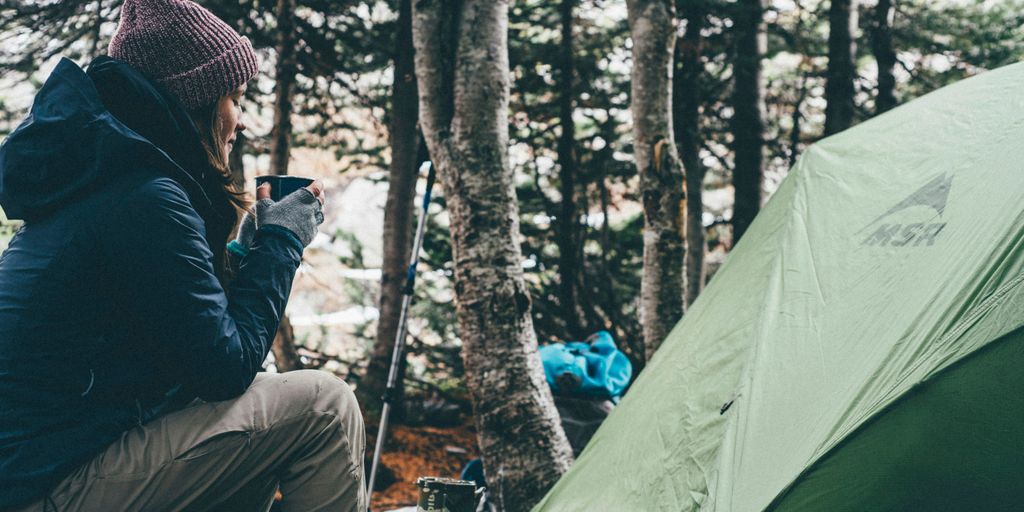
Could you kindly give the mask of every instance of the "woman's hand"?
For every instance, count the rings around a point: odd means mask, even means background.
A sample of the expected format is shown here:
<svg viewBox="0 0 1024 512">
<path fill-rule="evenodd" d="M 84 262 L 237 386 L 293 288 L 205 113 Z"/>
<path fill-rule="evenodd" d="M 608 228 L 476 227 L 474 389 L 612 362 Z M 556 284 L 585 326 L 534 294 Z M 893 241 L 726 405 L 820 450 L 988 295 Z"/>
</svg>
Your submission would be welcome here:
<svg viewBox="0 0 1024 512">
<path fill-rule="evenodd" d="M 256 220 L 257 227 L 261 228 L 266 225 L 272 225 L 287 229 L 297 237 L 304 247 L 309 245 L 315 236 L 319 225 L 324 221 L 322 210 L 325 199 L 323 182 L 316 180 L 311 184 L 288 195 L 276 202 L 270 199 L 271 191 L 271 186 L 268 182 L 257 188 Z"/>
<path fill-rule="evenodd" d="M 248 253 L 253 241 L 257 229 L 255 218 L 251 213 L 246 212 L 238 228 L 236 238 L 227 244 L 227 249 L 240 258 L 245 257 Z"/>
</svg>

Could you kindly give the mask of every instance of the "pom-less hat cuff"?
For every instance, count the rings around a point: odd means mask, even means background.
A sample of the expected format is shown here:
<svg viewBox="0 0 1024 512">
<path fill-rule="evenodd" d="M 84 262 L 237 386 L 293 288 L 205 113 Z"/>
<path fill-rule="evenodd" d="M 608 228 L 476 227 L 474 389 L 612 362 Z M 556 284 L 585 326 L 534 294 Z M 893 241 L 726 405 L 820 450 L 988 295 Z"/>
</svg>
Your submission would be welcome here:
<svg viewBox="0 0 1024 512">
<path fill-rule="evenodd" d="M 248 38 L 242 36 L 238 43 L 216 58 L 199 67 L 173 76 L 155 80 L 176 95 L 189 110 L 210 104 L 233 91 L 253 78 L 258 70 L 256 54 Z"/>
</svg>

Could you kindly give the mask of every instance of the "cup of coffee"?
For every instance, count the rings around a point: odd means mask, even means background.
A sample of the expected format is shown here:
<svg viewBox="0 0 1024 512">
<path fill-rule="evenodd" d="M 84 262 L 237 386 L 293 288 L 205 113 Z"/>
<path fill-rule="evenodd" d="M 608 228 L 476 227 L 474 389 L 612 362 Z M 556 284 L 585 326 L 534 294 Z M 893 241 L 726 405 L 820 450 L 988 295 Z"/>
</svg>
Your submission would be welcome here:
<svg viewBox="0 0 1024 512">
<path fill-rule="evenodd" d="M 270 183 L 271 187 L 271 200 L 277 201 L 303 187 L 308 186 L 313 183 L 314 179 L 305 177 L 284 175 L 270 175 L 266 176 L 260 176 L 256 177 L 256 184 L 257 188 L 265 183 Z"/>
</svg>

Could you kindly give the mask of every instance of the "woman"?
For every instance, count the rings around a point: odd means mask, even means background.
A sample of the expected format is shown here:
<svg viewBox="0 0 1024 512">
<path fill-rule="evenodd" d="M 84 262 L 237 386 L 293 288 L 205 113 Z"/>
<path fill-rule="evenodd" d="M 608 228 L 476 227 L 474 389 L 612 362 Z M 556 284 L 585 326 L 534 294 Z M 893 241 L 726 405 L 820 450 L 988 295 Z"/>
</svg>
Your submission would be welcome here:
<svg viewBox="0 0 1024 512">
<path fill-rule="evenodd" d="M 248 216 L 227 250 L 246 201 L 230 185 L 226 158 L 242 124 L 239 100 L 258 67 L 250 42 L 190 0 L 126 0 L 108 53 L 83 70 L 62 60 L 36 96 L 30 116 L 0 146 L 0 208 L 26 222 L 0 260 L 0 510 L 266 510 L 279 487 L 284 510 L 366 510 L 363 470 L 364 430 L 355 399 L 345 383 L 321 371 L 256 375 L 270 347 L 304 249 L 322 221 L 322 185 L 317 182 L 274 203 L 266 186 L 258 190 L 255 216 Z"/>
</svg>

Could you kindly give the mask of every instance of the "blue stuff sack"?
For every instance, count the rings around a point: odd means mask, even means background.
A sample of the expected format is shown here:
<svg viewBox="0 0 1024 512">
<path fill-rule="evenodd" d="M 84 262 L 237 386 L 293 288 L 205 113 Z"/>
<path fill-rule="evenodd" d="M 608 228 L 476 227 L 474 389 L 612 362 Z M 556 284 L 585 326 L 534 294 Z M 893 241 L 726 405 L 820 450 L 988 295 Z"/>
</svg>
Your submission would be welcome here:
<svg viewBox="0 0 1024 512">
<path fill-rule="evenodd" d="M 629 382 L 632 374 L 632 366 L 625 354 L 618 350 L 612 337 L 607 331 L 599 331 L 588 338 L 587 342 L 554 343 L 540 348 L 540 354 L 548 383 L 554 393 L 563 395 L 615 399 L 622 394 Z"/>
</svg>

